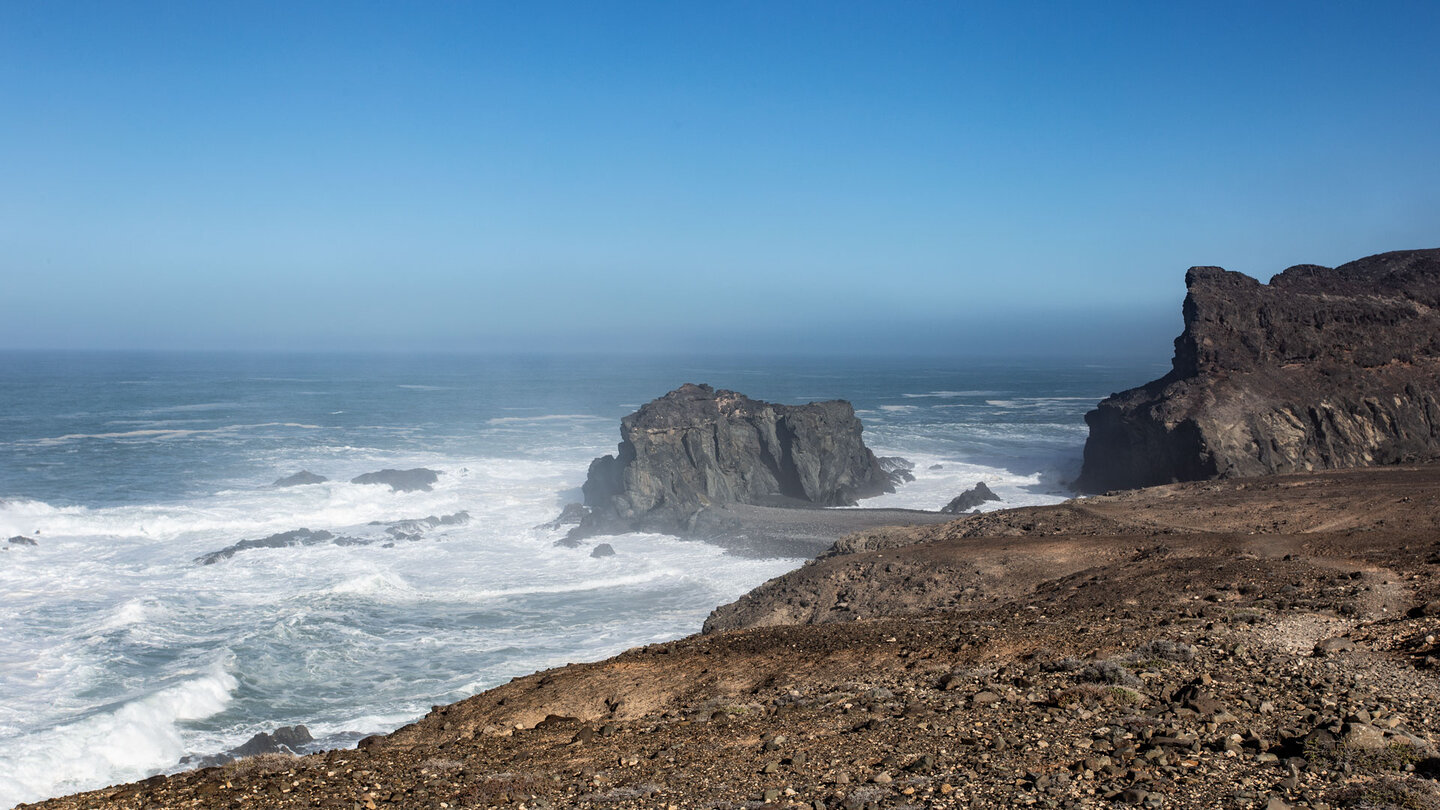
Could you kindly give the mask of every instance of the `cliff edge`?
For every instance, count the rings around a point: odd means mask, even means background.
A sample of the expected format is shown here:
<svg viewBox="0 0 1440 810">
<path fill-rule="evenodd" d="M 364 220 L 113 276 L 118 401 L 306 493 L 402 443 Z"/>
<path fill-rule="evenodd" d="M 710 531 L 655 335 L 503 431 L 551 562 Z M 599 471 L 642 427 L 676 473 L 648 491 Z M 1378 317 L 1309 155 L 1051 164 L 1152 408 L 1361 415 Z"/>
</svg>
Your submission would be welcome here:
<svg viewBox="0 0 1440 810">
<path fill-rule="evenodd" d="M 792 406 L 768 403 L 706 385 L 686 384 L 622 419 L 619 452 L 593 460 L 583 490 L 587 512 L 572 537 L 643 530 L 686 535 L 704 531 L 706 510 L 736 504 L 763 506 L 838 506 L 855 504 L 858 499 L 894 490 L 891 478 L 863 441 L 861 424 L 849 402 L 839 400 Z"/>
<path fill-rule="evenodd" d="M 1192 267 L 1187 273 L 1183 332 L 1176 340 L 1172 371 L 1158 380 L 1108 397 L 1085 417 L 1090 430 L 1077 489 L 1091 493 L 1185 481 L 1440 459 L 1440 249 L 1383 253 L 1333 268 L 1309 265 L 1291 267 L 1264 284 L 1245 275 L 1215 267 Z"/>
</svg>

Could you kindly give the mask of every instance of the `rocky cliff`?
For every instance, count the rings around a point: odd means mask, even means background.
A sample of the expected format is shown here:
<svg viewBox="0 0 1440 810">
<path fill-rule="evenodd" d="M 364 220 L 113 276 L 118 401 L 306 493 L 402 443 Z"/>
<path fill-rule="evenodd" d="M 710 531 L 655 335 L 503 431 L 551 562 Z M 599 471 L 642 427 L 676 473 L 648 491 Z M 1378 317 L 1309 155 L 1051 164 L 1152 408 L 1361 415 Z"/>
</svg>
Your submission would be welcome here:
<svg viewBox="0 0 1440 810">
<path fill-rule="evenodd" d="M 1090 428 L 1078 490 L 1092 492 L 1193 480 L 1440 459 L 1440 249 L 1383 253 L 1333 268 L 1310 265 L 1292 266 L 1266 283 L 1212 266 L 1188 270 L 1183 333 L 1176 339 L 1172 372 L 1143 386 L 1110 396 L 1085 417 Z"/>
<path fill-rule="evenodd" d="M 858 499 L 894 490 L 890 477 L 861 438 L 862 426 L 849 402 L 831 401 L 792 406 L 767 403 L 705 385 L 687 384 L 643 406 L 622 420 L 618 453 L 593 460 L 583 490 L 588 513 L 574 534 L 579 536 L 640 530 L 688 534 L 702 528 L 705 510 L 729 504 L 819 506 L 853 505 Z"/>
</svg>

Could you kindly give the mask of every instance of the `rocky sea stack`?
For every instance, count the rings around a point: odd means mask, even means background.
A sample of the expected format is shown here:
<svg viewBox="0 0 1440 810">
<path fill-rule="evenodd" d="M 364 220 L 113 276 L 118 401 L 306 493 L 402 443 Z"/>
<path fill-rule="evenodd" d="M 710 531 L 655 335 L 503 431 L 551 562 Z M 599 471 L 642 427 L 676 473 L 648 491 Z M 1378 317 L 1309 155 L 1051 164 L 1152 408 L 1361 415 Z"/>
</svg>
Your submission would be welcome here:
<svg viewBox="0 0 1440 810">
<path fill-rule="evenodd" d="M 1110 396 L 1085 417 L 1090 429 L 1078 489 L 1087 493 L 1184 481 L 1440 459 L 1440 249 L 1383 253 L 1333 268 L 1310 265 L 1293 266 L 1266 283 L 1212 266 L 1188 270 L 1183 333 L 1176 340 L 1172 372 L 1143 386 Z"/>
<path fill-rule="evenodd" d="M 587 514 L 572 536 L 645 531 L 690 535 L 703 526 L 702 514 L 709 508 L 735 504 L 771 506 L 853 506 L 858 499 L 893 491 L 892 477 L 862 440 L 862 427 L 850 403 L 839 400 L 792 406 L 768 403 L 706 385 L 686 384 L 623 418 L 618 453 L 593 460 L 583 489 Z"/>
</svg>

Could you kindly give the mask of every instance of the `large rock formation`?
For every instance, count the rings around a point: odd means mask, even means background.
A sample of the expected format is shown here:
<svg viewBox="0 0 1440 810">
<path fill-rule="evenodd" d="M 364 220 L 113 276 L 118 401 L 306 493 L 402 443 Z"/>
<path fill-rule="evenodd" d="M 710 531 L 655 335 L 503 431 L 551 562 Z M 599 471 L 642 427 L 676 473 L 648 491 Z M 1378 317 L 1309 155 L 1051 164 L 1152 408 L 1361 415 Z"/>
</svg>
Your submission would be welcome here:
<svg viewBox="0 0 1440 810">
<path fill-rule="evenodd" d="M 1333 268 L 1308 265 L 1292 267 L 1263 284 L 1247 276 L 1214 267 L 1194 267 L 1187 274 L 1183 333 L 1176 340 L 1172 372 L 1146 385 L 1110 396 L 1085 416 L 1090 428 L 1078 490 L 1092 492 L 1193 480 L 1440 459 L 1440 249 L 1383 253 Z"/>
<path fill-rule="evenodd" d="M 730 504 L 816 506 L 854 505 L 858 499 L 894 490 L 891 478 L 861 438 L 862 427 L 850 403 L 838 400 L 797 406 L 771 404 L 705 385 L 686 384 L 622 419 L 618 454 L 593 460 L 583 490 L 589 512 L 571 536 L 640 531 L 694 534 L 706 509 Z"/>
</svg>

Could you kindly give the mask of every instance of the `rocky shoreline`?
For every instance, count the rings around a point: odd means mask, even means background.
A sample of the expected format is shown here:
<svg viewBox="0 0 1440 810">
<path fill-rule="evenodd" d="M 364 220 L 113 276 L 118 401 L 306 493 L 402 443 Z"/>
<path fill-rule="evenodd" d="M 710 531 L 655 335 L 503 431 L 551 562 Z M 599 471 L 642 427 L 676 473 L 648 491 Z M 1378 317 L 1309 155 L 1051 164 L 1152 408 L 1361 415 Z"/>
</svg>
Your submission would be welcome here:
<svg viewBox="0 0 1440 810">
<path fill-rule="evenodd" d="M 357 749 L 295 757 L 274 754 L 41 803 L 48 808 L 229 807 L 629 807 L 801 808 L 940 807 L 1432 807 L 1440 803 L 1434 729 L 1440 727 L 1440 465 L 1378 468 L 1171 485 L 1043 507 L 998 511 L 931 526 L 862 531 L 822 558 L 715 612 L 705 634 L 628 651 L 612 659 L 536 673 L 450 706 L 390 735 L 365 739 Z"/>
</svg>

